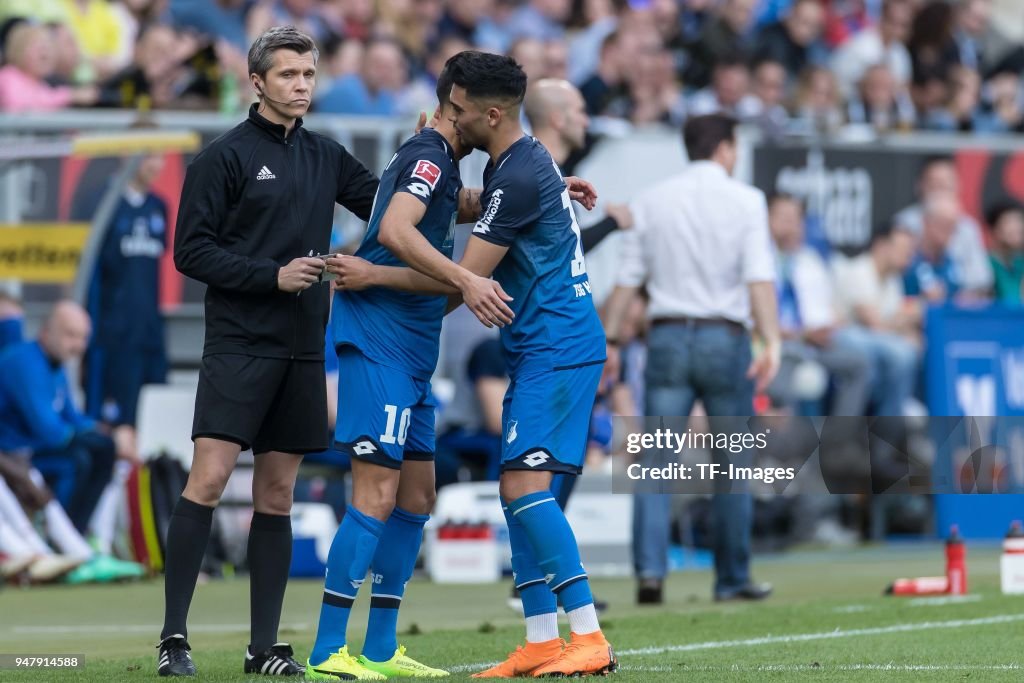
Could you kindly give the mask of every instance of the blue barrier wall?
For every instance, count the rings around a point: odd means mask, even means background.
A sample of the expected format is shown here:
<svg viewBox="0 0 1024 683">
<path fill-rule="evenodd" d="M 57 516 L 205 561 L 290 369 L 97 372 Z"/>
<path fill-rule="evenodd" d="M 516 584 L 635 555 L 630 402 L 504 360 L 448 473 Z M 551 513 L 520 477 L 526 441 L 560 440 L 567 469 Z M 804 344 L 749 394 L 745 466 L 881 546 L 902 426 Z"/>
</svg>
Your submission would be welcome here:
<svg viewBox="0 0 1024 683">
<path fill-rule="evenodd" d="M 934 473 L 936 490 L 966 492 L 961 494 L 945 493 L 936 495 L 936 528 L 944 537 L 952 524 L 957 524 L 965 538 L 1002 538 L 1013 520 L 1024 518 L 1024 456 L 1024 392 L 1024 309 L 990 307 L 981 309 L 934 308 L 927 313 L 926 396 L 930 415 L 988 417 L 1000 418 L 973 420 L 961 431 L 959 444 L 938 444 Z"/>
</svg>

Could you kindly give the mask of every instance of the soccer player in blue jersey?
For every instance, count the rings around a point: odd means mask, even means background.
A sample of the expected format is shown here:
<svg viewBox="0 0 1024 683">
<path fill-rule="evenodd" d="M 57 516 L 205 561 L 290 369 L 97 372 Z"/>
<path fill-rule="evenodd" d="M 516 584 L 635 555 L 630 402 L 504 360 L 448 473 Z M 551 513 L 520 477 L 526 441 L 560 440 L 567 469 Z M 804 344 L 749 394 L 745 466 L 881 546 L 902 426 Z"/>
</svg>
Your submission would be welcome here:
<svg viewBox="0 0 1024 683">
<path fill-rule="evenodd" d="M 340 380 L 335 438 L 337 447 L 352 456 L 353 497 L 330 550 L 317 638 L 305 674 L 311 680 L 376 679 L 397 676 L 440 677 L 448 673 L 422 664 L 405 655 L 396 638 L 397 612 L 419 551 L 423 527 L 434 504 L 434 408 L 429 381 L 437 362 L 441 324 L 449 298 L 374 287 L 363 292 L 336 291 L 332 320 Z M 425 128 L 402 145 L 384 170 L 367 230 L 357 255 L 366 261 L 387 266 L 401 266 L 411 243 L 450 263 L 455 222 L 474 220 L 480 213 L 479 191 L 462 189 L 457 162 L 464 154 L 451 122 L 442 116 L 436 128 Z M 502 324 L 512 319 L 499 285 L 493 280 L 468 273 L 462 284 L 462 295 L 488 324 Z M 357 659 L 347 652 L 346 629 L 351 606 L 368 569 L 372 574 L 371 605 L 364 650 Z M 448 114 L 451 82 L 443 72 L 437 90 L 442 114 Z"/>
<path fill-rule="evenodd" d="M 522 133 L 520 114 L 527 78 L 513 59 L 469 50 L 458 55 L 447 65 L 453 85 L 450 97 L 451 119 L 464 146 L 484 149 L 491 157 L 484 174 L 483 210 L 459 264 L 438 262 L 432 271 L 409 262 L 419 272 L 361 264 L 355 259 L 345 259 L 341 285 L 348 287 L 379 285 L 414 291 L 458 293 L 467 276 L 495 276 L 509 296 L 514 319 L 500 331 L 511 381 L 503 409 L 504 436 L 500 491 L 509 528 L 514 576 L 523 598 L 528 641 L 500 664 L 475 675 L 480 678 L 604 673 L 615 669 L 618 662 L 599 625 L 589 585 L 573 532 L 550 490 L 553 472 L 579 473 L 585 451 L 589 420 L 605 357 L 605 337 L 593 303 L 570 193 L 552 158 L 538 141 Z M 568 646 L 559 638 L 556 615 L 559 600 L 567 613 L 572 634 Z"/>
</svg>

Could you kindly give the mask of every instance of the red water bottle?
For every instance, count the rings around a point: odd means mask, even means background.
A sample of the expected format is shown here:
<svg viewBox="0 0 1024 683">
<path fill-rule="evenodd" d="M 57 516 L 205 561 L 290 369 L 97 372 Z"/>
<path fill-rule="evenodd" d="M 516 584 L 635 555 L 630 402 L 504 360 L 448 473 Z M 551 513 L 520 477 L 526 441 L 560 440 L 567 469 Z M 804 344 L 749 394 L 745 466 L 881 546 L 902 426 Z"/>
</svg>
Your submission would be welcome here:
<svg viewBox="0 0 1024 683">
<path fill-rule="evenodd" d="M 921 595 L 947 594 L 949 583 L 947 577 L 932 576 L 928 577 L 904 578 L 897 579 L 884 591 L 888 595 L 902 596 Z"/>
<path fill-rule="evenodd" d="M 948 581 L 948 592 L 953 595 L 964 595 L 967 591 L 967 578 L 965 558 L 966 554 L 965 546 L 957 525 L 952 525 L 946 544 L 946 573 Z"/>
</svg>

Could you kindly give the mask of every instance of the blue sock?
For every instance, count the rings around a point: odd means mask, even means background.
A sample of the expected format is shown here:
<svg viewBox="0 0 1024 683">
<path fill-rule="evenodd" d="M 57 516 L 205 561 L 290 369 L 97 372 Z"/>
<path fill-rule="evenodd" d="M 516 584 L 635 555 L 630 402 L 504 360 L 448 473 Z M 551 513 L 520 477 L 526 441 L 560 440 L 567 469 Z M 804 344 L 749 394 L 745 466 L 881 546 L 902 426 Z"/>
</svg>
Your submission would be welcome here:
<svg viewBox="0 0 1024 683">
<path fill-rule="evenodd" d="M 321 664 L 333 653 L 346 644 L 346 631 L 351 608 L 359 588 L 365 578 L 385 524 L 364 514 L 350 504 L 332 543 L 328 558 L 323 599 L 315 644 L 310 655 L 310 663 Z"/>
<path fill-rule="evenodd" d="M 556 598 L 547 585 L 543 572 L 537 562 L 526 531 L 515 516 L 510 513 L 507 505 L 502 505 L 507 523 L 512 556 L 513 580 L 522 600 L 525 617 L 557 612 Z"/>
<path fill-rule="evenodd" d="M 371 661 L 382 662 L 390 659 L 398 648 L 397 637 L 397 618 L 406 583 L 411 578 L 421 543 L 424 524 L 428 521 L 429 516 L 410 513 L 396 507 L 385 524 L 383 533 L 372 561 L 372 571 L 371 601 L 366 636 L 362 654 Z"/>
<path fill-rule="evenodd" d="M 508 504 L 508 511 L 524 529 L 540 568 L 551 591 L 558 599 L 567 613 L 573 610 L 594 603 L 586 573 L 581 564 L 577 543 L 567 519 L 550 491 L 540 491 L 520 497 Z"/>
</svg>

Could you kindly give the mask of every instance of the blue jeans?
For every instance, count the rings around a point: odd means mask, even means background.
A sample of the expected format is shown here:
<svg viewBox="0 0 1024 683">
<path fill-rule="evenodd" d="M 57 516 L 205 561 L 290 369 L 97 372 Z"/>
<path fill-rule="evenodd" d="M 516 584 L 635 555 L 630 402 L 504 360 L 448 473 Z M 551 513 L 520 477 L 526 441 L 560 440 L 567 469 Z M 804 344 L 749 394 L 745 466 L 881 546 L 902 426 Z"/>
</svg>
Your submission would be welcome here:
<svg viewBox="0 0 1024 683">
<path fill-rule="evenodd" d="M 848 348 L 856 349 L 863 355 L 870 359 L 872 375 L 874 414 L 880 416 L 900 416 L 904 414 L 903 406 L 905 401 L 913 395 L 918 376 L 920 361 L 920 352 L 910 341 L 894 333 L 871 330 L 860 326 L 848 326 L 836 331 L 836 339 Z"/>
<path fill-rule="evenodd" d="M 728 325 L 695 326 L 684 322 L 655 325 L 649 334 L 645 398 L 647 415 L 688 416 L 696 399 L 702 401 L 713 431 L 717 429 L 714 416 L 749 416 L 753 414 L 753 382 L 745 377 L 751 361 L 751 342 L 748 334 Z M 718 594 L 727 594 L 750 582 L 749 566 L 752 500 L 748 491 L 732 492 L 717 493 L 712 496 L 713 542 L 716 577 L 714 591 Z M 662 579 L 667 573 L 671 498 L 664 494 L 634 494 L 633 548 L 635 569 L 639 579 Z M 712 455 L 716 463 L 730 462 L 743 467 L 751 458 L 750 453 L 728 454 L 715 450 Z"/>
</svg>

